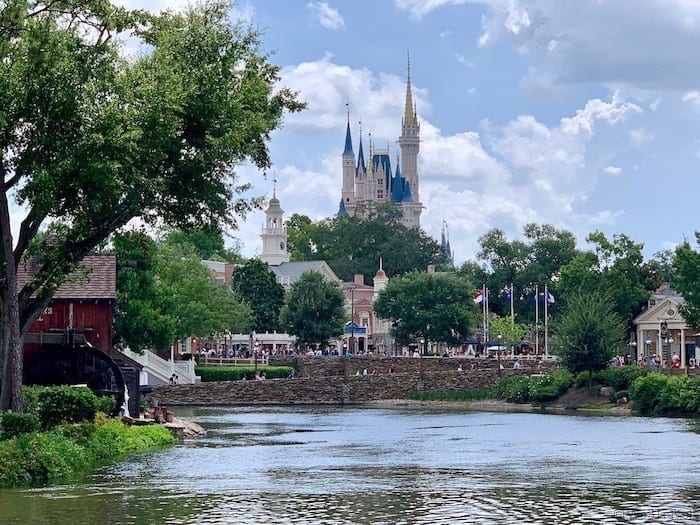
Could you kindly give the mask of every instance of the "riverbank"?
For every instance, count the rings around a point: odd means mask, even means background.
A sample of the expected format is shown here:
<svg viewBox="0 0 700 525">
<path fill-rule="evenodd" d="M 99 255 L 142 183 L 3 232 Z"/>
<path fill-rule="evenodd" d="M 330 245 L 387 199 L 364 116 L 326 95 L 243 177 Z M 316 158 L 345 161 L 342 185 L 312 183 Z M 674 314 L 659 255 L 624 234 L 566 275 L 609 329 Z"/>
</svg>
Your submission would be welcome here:
<svg viewBox="0 0 700 525">
<path fill-rule="evenodd" d="M 546 403 L 513 403 L 498 399 L 489 399 L 454 401 L 439 401 L 400 399 L 373 401 L 365 405 L 380 408 L 392 408 L 419 409 L 432 408 L 479 411 L 484 412 L 513 413 L 542 413 L 570 415 L 630 416 L 635 415 L 632 409 L 632 403 L 628 402 L 613 404 L 608 398 L 597 393 L 591 394 L 587 388 L 573 388 L 557 399 Z"/>
</svg>

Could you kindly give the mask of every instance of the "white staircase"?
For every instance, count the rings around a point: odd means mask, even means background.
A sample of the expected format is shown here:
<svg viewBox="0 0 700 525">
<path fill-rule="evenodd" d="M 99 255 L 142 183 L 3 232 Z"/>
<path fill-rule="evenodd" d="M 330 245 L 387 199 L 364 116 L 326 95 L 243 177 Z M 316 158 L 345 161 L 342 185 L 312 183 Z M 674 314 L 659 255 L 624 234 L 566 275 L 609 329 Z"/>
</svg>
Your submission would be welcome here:
<svg viewBox="0 0 700 525">
<path fill-rule="evenodd" d="M 198 379 L 195 373 L 195 360 L 179 361 L 165 360 L 149 350 L 145 350 L 141 353 L 135 352 L 127 347 L 121 350 L 123 354 L 137 362 L 143 367 L 141 372 L 140 381 L 140 385 L 149 385 L 154 386 L 164 384 L 169 384 L 171 376 L 176 375 L 178 383 L 183 384 L 195 383 Z"/>
</svg>

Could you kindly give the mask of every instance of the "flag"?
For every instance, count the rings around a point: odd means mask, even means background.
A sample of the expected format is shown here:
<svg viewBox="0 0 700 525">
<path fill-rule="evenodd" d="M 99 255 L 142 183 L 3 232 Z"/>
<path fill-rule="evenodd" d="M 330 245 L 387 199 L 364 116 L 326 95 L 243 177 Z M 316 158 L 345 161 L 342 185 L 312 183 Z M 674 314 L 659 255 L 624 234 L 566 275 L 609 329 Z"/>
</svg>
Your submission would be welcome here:
<svg viewBox="0 0 700 525">
<path fill-rule="evenodd" d="M 483 296 L 483 292 L 481 291 L 479 291 L 475 294 L 474 299 L 474 303 L 478 303 L 477 304 L 482 302 L 484 297 Z"/>
<path fill-rule="evenodd" d="M 551 304 L 555 303 L 555 299 L 553 295 L 548 290 L 546 299 L 547 303 Z"/>
</svg>

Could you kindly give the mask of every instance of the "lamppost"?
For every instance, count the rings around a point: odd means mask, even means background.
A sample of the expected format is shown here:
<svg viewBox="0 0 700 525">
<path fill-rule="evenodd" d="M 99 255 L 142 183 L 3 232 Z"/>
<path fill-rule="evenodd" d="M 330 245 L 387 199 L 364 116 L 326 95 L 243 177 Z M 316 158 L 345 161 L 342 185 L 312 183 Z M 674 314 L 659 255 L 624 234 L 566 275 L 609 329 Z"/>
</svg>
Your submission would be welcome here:
<svg viewBox="0 0 700 525">
<path fill-rule="evenodd" d="M 500 353 L 502 344 L 503 336 L 503 335 L 500 331 L 497 336 L 498 342 L 498 346 L 496 351 L 497 359 L 497 374 L 499 378 L 501 375 L 501 368 Z"/>
<path fill-rule="evenodd" d="M 419 338 L 420 349 L 419 353 L 423 356 L 425 352 L 424 351 L 425 338 L 421 337 L 422 338 Z"/>
<path fill-rule="evenodd" d="M 254 369 L 257 373 L 258 352 L 260 346 L 260 342 L 256 340 L 254 346 Z"/>
<path fill-rule="evenodd" d="M 356 354 L 354 333 L 355 333 L 354 326 L 355 328 L 354 317 L 354 294 L 355 286 L 354 283 L 351 287 L 351 334 L 350 343 L 351 353 Z"/>
<path fill-rule="evenodd" d="M 637 358 L 636 348 L 637 346 L 636 336 L 634 332 L 630 332 L 630 340 L 629 344 L 630 350 L 630 355 L 631 363 L 628 364 L 636 364 Z"/>
<path fill-rule="evenodd" d="M 345 357 L 347 351 L 348 345 L 347 341 L 343 341 L 342 346 L 342 351 L 343 353 L 341 357 Z"/>
</svg>

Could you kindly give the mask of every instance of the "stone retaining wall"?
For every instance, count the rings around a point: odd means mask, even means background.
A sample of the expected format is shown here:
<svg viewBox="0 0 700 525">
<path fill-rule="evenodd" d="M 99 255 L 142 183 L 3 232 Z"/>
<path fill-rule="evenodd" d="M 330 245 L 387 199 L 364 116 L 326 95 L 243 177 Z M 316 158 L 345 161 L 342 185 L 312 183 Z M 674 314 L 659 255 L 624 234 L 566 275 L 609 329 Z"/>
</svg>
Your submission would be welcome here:
<svg viewBox="0 0 700 525">
<path fill-rule="evenodd" d="M 295 366 L 296 376 L 290 379 L 270 379 L 263 381 L 237 381 L 168 385 L 156 388 L 150 396 L 163 405 L 221 405 L 244 404 L 354 404 L 385 399 L 407 399 L 413 392 L 430 391 L 463 390 L 486 387 L 494 384 L 498 376 L 496 360 L 457 359 L 451 358 L 421 359 L 415 358 L 350 358 L 308 357 L 304 356 L 277 360 L 269 364 Z M 525 362 L 522 370 L 507 369 L 502 371 L 504 375 L 533 373 L 537 366 L 536 361 L 527 366 Z M 464 371 L 456 371 L 461 361 Z M 365 367 L 370 375 L 362 376 Z"/>
</svg>

